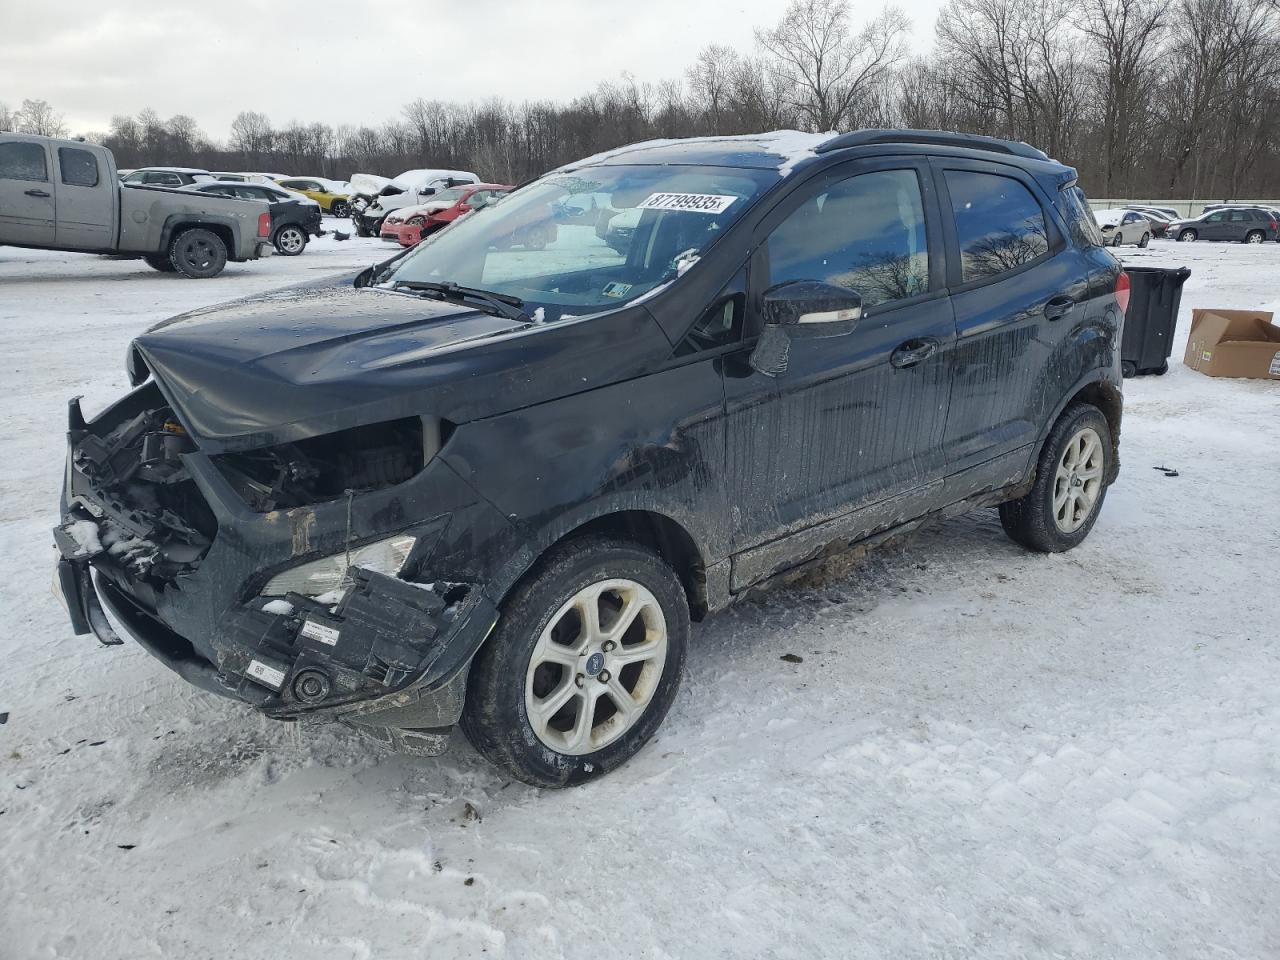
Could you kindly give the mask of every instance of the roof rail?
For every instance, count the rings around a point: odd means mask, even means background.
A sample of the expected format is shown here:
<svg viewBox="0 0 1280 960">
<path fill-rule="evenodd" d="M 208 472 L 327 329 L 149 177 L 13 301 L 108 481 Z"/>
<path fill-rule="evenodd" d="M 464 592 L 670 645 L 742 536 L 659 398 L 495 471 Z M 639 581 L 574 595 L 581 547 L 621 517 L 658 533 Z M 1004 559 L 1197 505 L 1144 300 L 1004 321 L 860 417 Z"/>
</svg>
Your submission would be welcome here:
<svg viewBox="0 0 1280 960">
<path fill-rule="evenodd" d="M 851 147 L 875 144 L 920 144 L 957 147 L 999 153 L 1037 160 L 1049 160 L 1047 154 L 1023 142 L 1006 140 L 980 135 L 934 130 L 880 129 L 865 129 L 839 135 L 820 144 L 814 151 L 818 154 Z"/>
</svg>

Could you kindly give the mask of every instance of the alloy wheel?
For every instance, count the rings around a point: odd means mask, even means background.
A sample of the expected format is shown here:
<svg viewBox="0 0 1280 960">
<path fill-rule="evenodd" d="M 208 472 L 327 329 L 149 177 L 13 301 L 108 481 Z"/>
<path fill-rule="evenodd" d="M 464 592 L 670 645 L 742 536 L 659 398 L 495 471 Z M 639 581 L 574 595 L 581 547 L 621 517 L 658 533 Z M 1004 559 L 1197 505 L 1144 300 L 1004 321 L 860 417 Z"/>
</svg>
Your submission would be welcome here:
<svg viewBox="0 0 1280 960">
<path fill-rule="evenodd" d="M 1052 508 L 1055 524 L 1062 533 L 1074 533 L 1088 520 L 1096 506 L 1103 487 L 1104 452 L 1101 438 L 1092 427 L 1084 427 L 1071 437 L 1064 449 L 1055 472 L 1052 500 Z"/>
<path fill-rule="evenodd" d="M 278 233 L 277 241 L 282 252 L 289 254 L 295 254 L 301 251 L 305 244 L 305 237 L 297 227 L 286 227 Z"/>
<path fill-rule="evenodd" d="M 585 586 L 559 608 L 539 637 L 530 656 L 525 685 L 525 705 L 529 723 L 538 739 L 546 746 L 562 754 L 579 756 L 599 751 L 634 726 L 647 709 L 660 682 L 668 650 L 667 624 L 662 609 L 652 592 L 632 579 L 612 579 Z"/>
</svg>

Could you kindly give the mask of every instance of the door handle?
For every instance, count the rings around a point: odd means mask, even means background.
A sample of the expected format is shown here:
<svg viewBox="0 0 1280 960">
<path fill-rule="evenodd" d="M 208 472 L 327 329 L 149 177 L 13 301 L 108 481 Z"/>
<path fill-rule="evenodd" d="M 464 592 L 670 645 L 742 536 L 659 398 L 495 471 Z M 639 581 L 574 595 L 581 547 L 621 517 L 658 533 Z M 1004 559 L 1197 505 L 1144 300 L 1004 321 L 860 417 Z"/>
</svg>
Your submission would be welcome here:
<svg viewBox="0 0 1280 960">
<path fill-rule="evenodd" d="M 929 339 L 913 339 L 904 342 L 897 347 L 890 356 L 890 362 L 893 367 L 900 369 L 911 367 L 921 362 L 933 354 L 937 348 L 939 342 Z"/>
<path fill-rule="evenodd" d="M 44 198 L 48 198 L 52 195 L 44 190 L 36 189 L 30 189 L 25 191 L 25 195 L 33 197 Z"/>
<path fill-rule="evenodd" d="M 1051 321 L 1055 321 L 1065 316 L 1071 312 L 1075 305 L 1075 301 L 1069 297 L 1063 296 L 1053 298 L 1046 303 L 1043 309 L 1044 316 Z"/>
</svg>

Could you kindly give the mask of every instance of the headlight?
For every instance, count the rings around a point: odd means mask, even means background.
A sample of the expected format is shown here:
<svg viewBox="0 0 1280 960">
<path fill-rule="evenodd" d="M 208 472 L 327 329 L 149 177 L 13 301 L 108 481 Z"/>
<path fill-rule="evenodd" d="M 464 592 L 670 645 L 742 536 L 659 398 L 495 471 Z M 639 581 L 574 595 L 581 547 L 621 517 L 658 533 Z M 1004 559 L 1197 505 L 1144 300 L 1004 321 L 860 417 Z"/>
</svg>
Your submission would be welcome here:
<svg viewBox="0 0 1280 960">
<path fill-rule="evenodd" d="M 403 568 L 417 539 L 408 535 L 398 535 L 392 537 L 288 569 L 273 578 L 262 592 L 268 596 L 283 596 L 291 591 L 307 596 L 319 596 L 341 588 L 344 584 L 344 577 L 349 566 L 360 567 L 390 576 L 397 576 Z"/>
</svg>

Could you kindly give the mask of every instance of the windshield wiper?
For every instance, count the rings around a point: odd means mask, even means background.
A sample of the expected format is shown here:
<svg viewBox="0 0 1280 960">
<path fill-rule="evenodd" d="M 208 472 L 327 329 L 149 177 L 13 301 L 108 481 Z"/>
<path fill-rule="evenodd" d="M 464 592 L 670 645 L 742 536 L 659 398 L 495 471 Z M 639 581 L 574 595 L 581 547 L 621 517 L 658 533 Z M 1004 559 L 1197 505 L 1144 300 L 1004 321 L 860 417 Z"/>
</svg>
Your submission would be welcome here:
<svg viewBox="0 0 1280 960">
<path fill-rule="evenodd" d="M 450 281 L 439 282 L 423 281 L 393 281 L 392 288 L 439 294 L 441 299 L 465 302 L 469 300 L 477 301 L 489 307 L 493 313 L 523 323 L 532 323 L 531 318 L 523 311 L 524 301 L 517 297 L 472 287 L 462 286 Z"/>
</svg>

